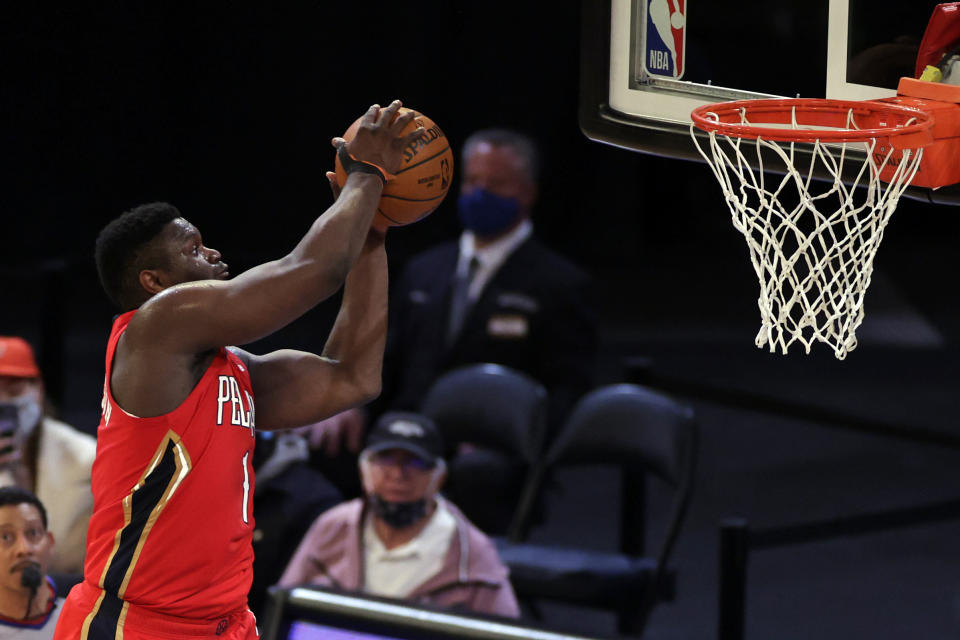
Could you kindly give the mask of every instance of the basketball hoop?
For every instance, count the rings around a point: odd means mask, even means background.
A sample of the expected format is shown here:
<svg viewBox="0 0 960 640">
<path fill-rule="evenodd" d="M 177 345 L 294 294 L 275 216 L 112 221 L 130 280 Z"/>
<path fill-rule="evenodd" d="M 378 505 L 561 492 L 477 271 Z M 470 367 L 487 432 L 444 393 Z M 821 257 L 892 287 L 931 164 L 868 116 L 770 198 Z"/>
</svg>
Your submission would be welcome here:
<svg viewBox="0 0 960 640">
<path fill-rule="evenodd" d="M 755 345 L 785 354 L 793 343 L 800 342 L 808 353 L 815 340 L 829 344 L 839 360 L 857 347 L 856 332 L 864 317 L 863 300 L 871 279 L 873 262 L 886 226 L 903 192 L 921 169 L 924 147 L 932 143 L 933 117 L 924 111 L 885 102 L 800 99 L 741 100 L 703 106 L 692 111 L 691 137 L 722 187 L 736 229 L 747 239 L 752 263 L 761 285 L 758 302 L 762 323 Z M 708 132 L 709 150 L 702 148 L 694 127 Z"/>
</svg>

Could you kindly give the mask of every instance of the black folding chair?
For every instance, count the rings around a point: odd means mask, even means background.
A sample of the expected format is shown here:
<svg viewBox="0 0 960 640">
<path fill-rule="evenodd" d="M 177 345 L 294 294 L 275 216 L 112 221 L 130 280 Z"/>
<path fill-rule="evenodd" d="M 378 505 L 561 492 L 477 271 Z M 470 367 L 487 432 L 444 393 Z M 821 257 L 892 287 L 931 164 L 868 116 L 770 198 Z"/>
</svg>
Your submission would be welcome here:
<svg viewBox="0 0 960 640">
<path fill-rule="evenodd" d="M 655 602 L 673 598 L 674 575 L 666 566 L 686 515 L 692 490 L 697 444 L 697 430 L 692 410 L 665 396 L 636 385 L 619 384 L 601 388 L 587 394 L 577 404 L 559 435 L 529 478 L 508 541 L 499 543 L 501 557 L 511 570 L 511 581 L 521 600 L 552 600 L 617 611 L 619 632 L 639 635 Z M 561 467 L 586 464 L 607 464 L 620 466 L 622 476 L 620 552 L 606 552 L 580 548 L 563 548 L 519 543 L 529 529 L 531 508 L 542 489 L 544 474 Z M 673 489 L 672 512 L 655 555 L 645 556 L 645 479 L 651 473 Z"/>
<path fill-rule="evenodd" d="M 491 535 L 504 534 L 512 521 L 521 491 L 532 468 L 541 453 L 546 429 L 546 392 L 542 385 L 523 373 L 496 364 L 477 364 L 457 369 L 443 375 L 435 382 L 422 404 L 421 412 L 436 421 L 449 450 L 448 461 L 449 477 L 444 493 L 482 530 Z"/>
</svg>

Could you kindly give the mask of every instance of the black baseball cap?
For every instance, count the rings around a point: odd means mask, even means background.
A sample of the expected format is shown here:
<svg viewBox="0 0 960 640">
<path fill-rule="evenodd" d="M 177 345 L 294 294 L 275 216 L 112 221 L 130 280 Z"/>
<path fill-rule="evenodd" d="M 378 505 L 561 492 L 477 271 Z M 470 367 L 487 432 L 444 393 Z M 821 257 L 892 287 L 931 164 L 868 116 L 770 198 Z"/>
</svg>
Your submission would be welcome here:
<svg viewBox="0 0 960 640">
<path fill-rule="evenodd" d="M 434 463 L 443 456 L 443 442 L 435 423 L 428 417 L 420 414 L 405 412 L 388 412 L 378 419 L 368 437 L 365 452 L 372 453 L 390 449 L 403 449 L 427 462 Z"/>
</svg>

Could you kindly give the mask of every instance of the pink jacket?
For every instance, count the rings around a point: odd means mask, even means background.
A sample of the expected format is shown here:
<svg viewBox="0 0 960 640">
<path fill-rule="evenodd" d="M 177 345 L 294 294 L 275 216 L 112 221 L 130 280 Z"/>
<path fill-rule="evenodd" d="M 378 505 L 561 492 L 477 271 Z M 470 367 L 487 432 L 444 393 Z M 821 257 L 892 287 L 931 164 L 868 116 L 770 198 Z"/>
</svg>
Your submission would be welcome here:
<svg viewBox="0 0 960 640">
<path fill-rule="evenodd" d="M 501 561 L 491 540 L 479 530 L 450 502 L 445 503 L 457 521 L 457 535 L 452 541 L 442 569 L 413 590 L 407 599 L 412 602 L 510 617 L 519 617 L 519 609 L 515 595 L 508 579 L 508 571 Z M 363 591 L 362 523 L 365 509 L 363 499 L 359 498 L 344 503 L 325 512 L 313 524 L 290 561 L 279 582 L 282 587 L 312 584 L 331 587 L 347 591 Z"/>
</svg>

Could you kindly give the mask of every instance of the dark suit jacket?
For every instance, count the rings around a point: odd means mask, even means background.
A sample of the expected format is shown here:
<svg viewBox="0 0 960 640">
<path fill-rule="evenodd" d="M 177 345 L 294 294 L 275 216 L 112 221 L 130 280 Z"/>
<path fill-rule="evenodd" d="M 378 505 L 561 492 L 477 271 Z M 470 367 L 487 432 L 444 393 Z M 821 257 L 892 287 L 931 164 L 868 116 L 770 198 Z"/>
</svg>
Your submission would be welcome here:
<svg viewBox="0 0 960 640">
<path fill-rule="evenodd" d="M 593 385 L 597 345 L 596 323 L 590 298 L 590 279 L 582 270 L 530 237 L 507 258 L 466 316 L 460 335 L 452 345 L 446 345 L 451 291 L 459 249 L 457 241 L 441 245 L 412 258 L 392 295 L 390 325 L 385 362 L 383 399 L 375 408 L 417 410 L 435 378 L 448 370 L 468 364 L 490 362 L 505 365 L 526 373 L 544 384 L 550 395 L 549 422 L 554 430 L 575 400 Z"/>
</svg>

